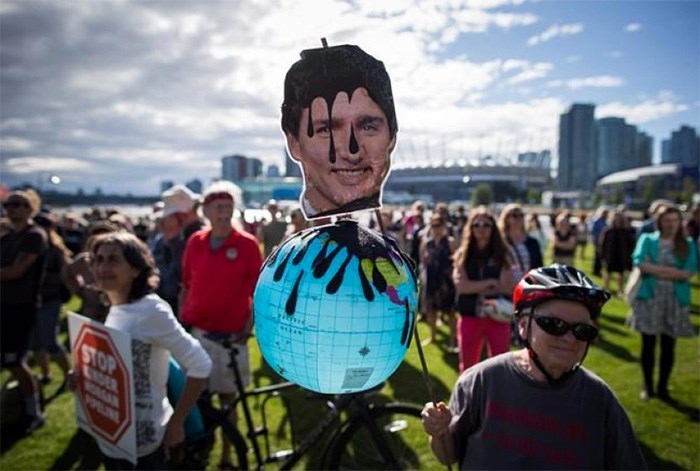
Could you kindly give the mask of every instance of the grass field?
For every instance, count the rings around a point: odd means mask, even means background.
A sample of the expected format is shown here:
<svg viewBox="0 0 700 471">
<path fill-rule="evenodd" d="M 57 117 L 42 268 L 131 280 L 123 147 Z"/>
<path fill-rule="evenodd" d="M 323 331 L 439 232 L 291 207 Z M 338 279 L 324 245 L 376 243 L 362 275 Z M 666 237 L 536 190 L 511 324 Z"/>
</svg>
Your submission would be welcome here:
<svg viewBox="0 0 700 471">
<path fill-rule="evenodd" d="M 678 402 L 672 405 L 653 399 L 645 403 L 638 398 L 642 383 L 639 361 L 640 341 L 638 335 L 624 324 L 627 308 L 621 300 L 613 299 L 606 305 L 602 317 L 602 340 L 592 347 L 586 360 L 586 366 L 598 374 L 612 387 L 627 411 L 651 469 L 700 469 L 700 426 L 699 422 L 700 394 L 700 352 L 698 338 L 700 319 L 697 309 L 700 299 L 696 276 L 694 299 L 695 309 L 692 319 L 696 334 L 692 339 L 678 339 L 674 371 L 671 376 L 670 393 Z M 47 425 L 29 437 L 16 441 L 6 436 L 2 437 L 0 463 L 1 470 L 97 469 L 101 466 L 94 448 L 77 432 L 72 395 L 67 393 L 51 398 L 60 381 L 60 372 L 55 367 L 53 376 L 59 379 L 45 388 L 45 394 L 50 400 L 46 409 Z M 381 393 L 381 400 L 397 400 L 422 404 L 429 400 L 415 344 L 412 344 L 404 363 L 388 381 Z M 447 343 L 445 326 L 440 329 L 441 341 L 425 348 L 430 377 L 437 398 L 446 401 L 457 376 L 457 357 L 443 348 Z M 291 419 L 302 431 L 315 421 L 320 404 L 298 394 L 293 400 Z M 264 385 L 276 380 L 270 370 L 262 365 L 259 353 L 253 341 L 251 348 L 255 385 Z M 281 408 L 273 403 L 268 406 L 273 423 L 282 416 Z M 216 469 L 219 457 L 218 442 L 211 455 L 209 469 Z M 579 266 L 590 273 L 591 258 L 579 260 Z M 316 462 L 313 457 L 300 465 L 299 469 L 314 468 Z M 420 323 L 419 332 L 424 339 L 427 334 L 427 327 Z M 0 378 L 4 383 L 8 373 L 3 372 Z M 279 434 L 283 442 L 287 439 L 287 435 Z"/>
</svg>

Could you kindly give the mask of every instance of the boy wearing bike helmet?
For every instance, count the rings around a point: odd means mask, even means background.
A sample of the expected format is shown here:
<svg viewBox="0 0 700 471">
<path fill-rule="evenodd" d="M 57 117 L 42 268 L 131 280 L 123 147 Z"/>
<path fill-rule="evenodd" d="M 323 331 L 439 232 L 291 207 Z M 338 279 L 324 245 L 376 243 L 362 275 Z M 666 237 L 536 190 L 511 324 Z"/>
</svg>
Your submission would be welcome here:
<svg viewBox="0 0 700 471">
<path fill-rule="evenodd" d="M 429 435 L 434 453 L 445 464 L 458 462 L 462 469 L 646 469 L 646 464 L 625 411 L 604 381 L 581 366 L 590 345 L 598 333 L 595 322 L 610 294 L 593 283 L 584 273 L 573 267 L 555 264 L 548 267 L 533 269 L 524 276 L 514 290 L 514 307 L 517 326 L 525 348 L 505 353 L 473 366 L 462 374 L 455 385 L 449 405 L 427 403 L 422 414 L 424 428 Z"/>
</svg>

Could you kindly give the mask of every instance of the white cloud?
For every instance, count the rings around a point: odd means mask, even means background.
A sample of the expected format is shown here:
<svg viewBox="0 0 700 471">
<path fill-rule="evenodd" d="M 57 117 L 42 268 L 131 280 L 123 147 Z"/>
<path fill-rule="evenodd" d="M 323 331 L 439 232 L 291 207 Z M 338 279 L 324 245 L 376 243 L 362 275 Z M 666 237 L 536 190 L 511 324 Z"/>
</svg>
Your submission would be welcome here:
<svg viewBox="0 0 700 471">
<path fill-rule="evenodd" d="M 554 88 L 565 87 L 572 90 L 578 90 L 584 88 L 610 88 L 623 86 L 625 83 L 624 79 L 614 76 L 602 75 L 604 76 L 596 76 L 576 78 L 565 80 L 558 79 L 547 82 L 547 87 Z"/>
<path fill-rule="evenodd" d="M 453 106 L 440 109 L 421 110 L 417 109 L 405 110 L 400 125 L 399 145 L 408 158 L 423 154 L 426 148 L 439 148 L 442 142 L 453 143 L 454 154 L 470 158 L 478 155 L 497 154 L 512 156 L 513 150 L 524 151 L 529 146 L 548 146 L 556 142 L 557 118 L 566 104 L 558 98 L 544 98 L 518 102 L 512 101 L 490 104 L 479 104 L 475 106 Z"/>
<path fill-rule="evenodd" d="M 596 112 L 597 117 L 617 116 L 626 118 L 630 123 L 641 124 L 668 117 L 689 110 L 688 105 L 678 102 L 676 98 L 667 92 L 660 92 L 656 98 L 649 98 L 637 103 L 626 103 L 618 101 L 612 102 L 598 106 Z"/>
<path fill-rule="evenodd" d="M 46 155 L 35 155 L 10 159 L 2 164 L 6 171 L 11 171 L 20 174 L 30 174 L 38 172 L 44 172 L 49 170 L 55 173 L 60 173 L 64 171 L 81 170 L 89 170 L 89 164 L 82 160 L 75 158 L 69 158 Z"/>
<path fill-rule="evenodd" d="M 530 46 L 534 46 L 549 41 L 558 37 L 574 35 L 580 33 L 585 29 L 582 23 L 572 23 L 570 24 L 555 24 L 551 26 L 543 32 L 537 35 L 530 37 L 526 43 Z"/>
<path fill-rule="evenodd" d="M 21 138 L 10 136 L 2 136 L 0 139 L 0 150 L 4 152 L 17 152 L 30 150 L 32 148 L 32 144 L 29 140 Z"/>
<path fill-rule="evenodd" d="M 3 174 L 30 176 L 31 172 L 51 169 L 68 182 L 123 190 L 123 180 L 135 194 L 154 194 L 159 180 L 170 179 L 181 182 L 197 177 L 204 181 L 219 174 L 221 156 L 236 153 L 262 158 L 265 164 L 282 165 L 284 142 L 279 123 L 284 75 L 303 49 L 319 47 L 324 36 L 330 45 L 356 44 L 384 62 L 391 76 L 400 130 L 397 153 L 409 158 L 411 147 L 435 146 L 444 139 L 446 149 L 470 155 L 530 145 L 556 145 L 557 116 L 586 89 L 619 87 L 620 103 L 608 103 L 608 108 L 623 107 L 637 116 L 683 109 L 673 95 L 626 101 L 623 78 L 601 71 L 597 76 L 552 80 L 541 86 L 551 75 L 555 67 L 582 61 L 581 51 L 573 46 L 562 56 L 535 57 L 538 51 L 512 41 L 539 30 L 529 41 L 532 45 L 583 32 L 582 23 L 557 24 L 532 30 L 532 25 L 542 21 L 540 4 L 518 0 L 454 0 L 416 2 L 412 0 L 330 0 L 322 2 L 302 0 L 242 0 L 234 5 L 230 2 L 152 2 L 104 1 L 98 9 L 88 2 L 34 2 L 6 0 L 0 4 L 2 51 L 2 113 L 0 117 L 0 158 Z M 566 75 L 580 73 L 577 65 L 570 67 Z"/>
<path fill-rule="evenodd" d="M 624 29 L 627 32 L 636 32 L 641 30 L 643 26 L 639 23 L 634 22 L 626 25 Z"/>
<path fill-rule="evenodd" d="M 528 64 L 521 72 L 514 76 L 508 79 L 508 83 L 512 84 L 516 84 L 545 77 L 553 69 L 553 65 L 550 63 L 537 63 L 533 64 Z"/>
</svg>

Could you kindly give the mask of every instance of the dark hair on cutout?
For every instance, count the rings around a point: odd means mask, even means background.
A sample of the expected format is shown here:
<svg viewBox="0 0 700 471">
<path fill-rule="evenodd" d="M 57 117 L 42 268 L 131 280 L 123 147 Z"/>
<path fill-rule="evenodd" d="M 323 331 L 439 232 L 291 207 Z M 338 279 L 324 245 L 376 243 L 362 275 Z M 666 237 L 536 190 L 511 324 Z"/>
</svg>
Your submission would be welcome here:
<svg viewBox="0 0 700 471">
<path fill-rule="evenodd" d="M 116 245 L 121 249 L 125 259 L 129 265 L 139 270 L 139 274 L 133 281 L 128 297 L 129 302 L 136 301 L 149 294 L 154 293 L 159 284 L 160 279 L 156 267 L 155 262 L 147 245 L 136 236 L 126 231 L 118 231 L 100 234 L 95 236 L 90 245 L 90 252 L 92 263 L 94 263 L 99 247 L 103 245 Z"/>
<path fill-rule="evenodd" d="M 389 76 L 382 62 L 371 56 L 355 45 L 342 45 L 305 50 L 301 52 L 301 59 L 292 65 L 286 75 L 284 85 L 284 100 L 282 108 L 281 128 L 287 134 L 299 136 L 301 113 L 304 108 L 308 108 L 316 97 L 324 97 L 328 103 L 332 104 L 338 92 L 345 91 L 350 97 L 355 89 L 362 87 L 366 88 L 372 100 L 376 102 L 385 114 L 388 123 L 390 138 L 394 137 L 398 129 L 390 80 Z"/>
</svg>

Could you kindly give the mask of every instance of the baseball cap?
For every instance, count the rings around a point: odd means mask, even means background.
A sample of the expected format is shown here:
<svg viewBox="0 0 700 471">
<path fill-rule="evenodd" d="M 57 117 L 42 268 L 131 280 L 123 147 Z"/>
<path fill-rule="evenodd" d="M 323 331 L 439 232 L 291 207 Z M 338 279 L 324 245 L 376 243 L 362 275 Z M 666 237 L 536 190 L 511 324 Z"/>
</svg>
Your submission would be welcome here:
<svg viewBox="0 0 700 471">
<path fill-rule="evenodd" d="M 183 213 L 188 212 L 194 208 L 196 202 L 199 201 L 200 195 L 191 191 L 191 190 L 183 185 L 176 185 L 166 191 L 162 194 L 163 204 L 163 212 L 162 217 L 167 217 L 172 214 L 180 212 Z"/>
</svg>

